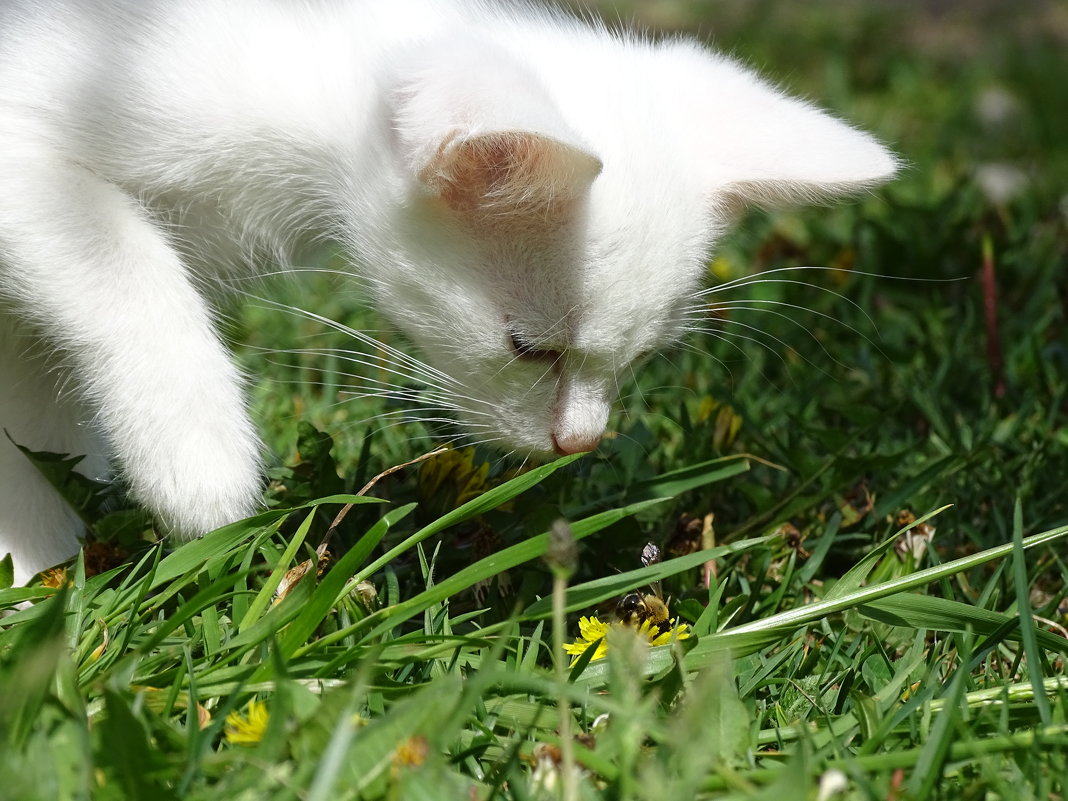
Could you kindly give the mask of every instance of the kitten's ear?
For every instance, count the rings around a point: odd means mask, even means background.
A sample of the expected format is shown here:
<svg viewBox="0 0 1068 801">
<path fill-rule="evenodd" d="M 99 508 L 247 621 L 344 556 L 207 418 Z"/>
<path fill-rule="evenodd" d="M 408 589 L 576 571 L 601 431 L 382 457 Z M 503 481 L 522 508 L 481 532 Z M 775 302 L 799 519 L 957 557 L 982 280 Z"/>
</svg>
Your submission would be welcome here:
<svg viewBox="0 0 1068 801">
<path fill-rule="evenodd" d="M 891 152 L 871 136 L 804 102 L 787 96 L 734 63 L 722 59 L 715 62 L 714 87 L 702 110 L 708 136 L 697 146 L 706 149 L 707 181 L 713 186 L 713 201 L 730 204 L 741 202 L 767 206 L 826 201 L 843 195 L 858 194 L 891 178 L 900 164 Z"/>
<path fill-rule="evenodd" d="M 500 47 L 474 37 L 469 40 L 427 45 L 396 64 L 397 87 L 390 97 L 393 127 L 401 161 L 422 187 L 457 212 L 483 211 L 498 214 L 518 214 L 582 198 L 601 170 L 602 164 L 570 129 L 535 75 Z"/>
<path fill-rule="evenodd" d="M 533 212 L 543 208 L 570 202 L 584 195 L 601 170 L 601 163 L 597 158 L 573 145 L 533 131 L 504 131 L 464 136 L 460 131 L 441 144 L 438 151 L 418 173 L 420 182 L 455 212 L 475 211 L 509 215 Z"/>
</svg>

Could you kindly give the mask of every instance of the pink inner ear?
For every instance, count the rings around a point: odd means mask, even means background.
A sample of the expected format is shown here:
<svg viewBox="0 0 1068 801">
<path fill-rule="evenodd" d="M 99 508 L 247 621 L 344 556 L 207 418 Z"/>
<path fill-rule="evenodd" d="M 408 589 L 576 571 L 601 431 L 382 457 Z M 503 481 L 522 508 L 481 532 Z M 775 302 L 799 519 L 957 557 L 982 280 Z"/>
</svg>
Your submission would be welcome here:
<svg viewBox="0 0 1068 801">
<path fill-rule="evenodd" d="M 574 201 L 586 191 L 601 169 L 600 161 L 586 152 L 547 136 L 528 132 L 501 132 L 448 141 L 420 174 L 420 179 L 456 212 L 481 212 L 497 214 L 521 214 Z"/>
</svg>

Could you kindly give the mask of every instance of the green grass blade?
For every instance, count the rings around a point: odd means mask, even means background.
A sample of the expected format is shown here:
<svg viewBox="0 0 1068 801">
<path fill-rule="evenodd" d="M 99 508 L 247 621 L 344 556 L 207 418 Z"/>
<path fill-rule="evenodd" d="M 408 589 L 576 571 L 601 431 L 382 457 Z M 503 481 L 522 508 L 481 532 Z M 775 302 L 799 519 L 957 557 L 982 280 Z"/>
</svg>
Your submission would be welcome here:
<svg viewBox="0 0 1068 801">
<path fill-rule="evenodd" d="M 308 513 L 294 534 L 272 572 L 250 604 L 248 609 L 238 625 L 238 631 L 242 632 L 263 614 L 286 573 L 290 568 L 297 551 L 304 542 L 315 518 L 314 510 Z"/>
<path fill-rule="evenodd" d="M 1038 646 L 1030 601 L 1030 587 L 1024 555 L 1022 508 L 1021 500 L 1017 496 L 1014 508 L 1013 521 L 1012 563 L 1017 608 L 1024 651 L 1026 657 L 1028 674 L 1035 691 L 1035 701 L 1043 726 L 1049 726 L 1051 722 L 1051 711 L 1046 697 L 1041 688 L 1043 684 L 1042 661 Z M 1063 641 L 1067 646 L 1068 641 Z"/>
<path fill-rule="evenodd" d="M 877 621 L 897 626 L 936 631 L 965 632 L 971 630 L 984 635 L 995 634 L 1008 623 L 1018 622 L 1019 626 L 1011 627 L 1020 631 L 1017 637 L 1023 640 L 1025 636 L 1021 630 L 1026 626 L 1030 626 L 1034 635 L 1044 648 L 1056 652 L 1068 652 L 1068 641 L 1049 632 L 1035 629 L 1033 622 L 980 608 L 973 605 L 938 597 L 905 593 L 861 605 L 858 609 L 860 613 Z"/>
<path fill-rule="evenodd" d="M 750 470 L 750 461 L 733 455 L 665 472 L 650 479 L 638 482 L 627 489 L 625 496 L 628 501 L 633 502 L 658 498 L 675 497 L 687 491 L 736 476 Z"/>
</svg>

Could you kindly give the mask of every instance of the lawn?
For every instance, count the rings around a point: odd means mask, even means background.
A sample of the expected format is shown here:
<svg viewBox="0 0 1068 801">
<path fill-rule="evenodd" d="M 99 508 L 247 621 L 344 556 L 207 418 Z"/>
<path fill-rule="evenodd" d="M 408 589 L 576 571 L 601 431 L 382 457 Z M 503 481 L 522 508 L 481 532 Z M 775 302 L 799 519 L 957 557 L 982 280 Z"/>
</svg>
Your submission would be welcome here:
<svg viewBox="0 0 1068 801">
<path fill-rule="evenodd" d="M 895 183 L 849 206 L 749 215 L 709 262 L 710 329 L 642 367 L 624 393 L 608 439 L 596 453 L 534 467 L 461 446 L 389 472 L 439 446 L 441 433 L 381 398 L 359 397 L 345 333 L 278 306 L 285 303 L 365 331 L 384 328 L 354 290 L 329 272 L 272 280 L 227 319 L 274 462 L 265 513 L 179 548 L 149 544 L 151 522 L 105 489 L 79 480 L 71 460 L 41 460 L 91 522 L 96 540 L 72 566 L 30 587 L 0 589 L 0 716 L 0 799 L 684 799 L 1064 799 L 1068 790 L 1068 162 L 1068 10 L 1051 3 L 721 3 L 624 3 L 616 13 L 665 29 L 696 31 L 789 87 L 875 132 L 908 163 Z M 672 617 L 653 648 L 635 627 L 601 626 L 630 591 L 651 594 L 660 586 Z M 641 560 L 647 542 L 662 549 L 663 561 Z"/>
</svg>

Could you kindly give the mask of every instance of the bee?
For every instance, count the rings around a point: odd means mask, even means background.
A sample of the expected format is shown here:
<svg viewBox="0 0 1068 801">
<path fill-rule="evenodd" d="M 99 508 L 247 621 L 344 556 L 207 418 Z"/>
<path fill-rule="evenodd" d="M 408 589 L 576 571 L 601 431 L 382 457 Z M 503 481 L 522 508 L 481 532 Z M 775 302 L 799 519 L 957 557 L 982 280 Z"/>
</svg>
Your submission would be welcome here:
<svg viewBox="0 0 1068 801">
<path fill-rule="evenodd" d="M 615 609 L 616 618 L 624 625 L 637 628 L 647 621 L 654 638 L 670 629 L 670 618 L 668 606 L 663 597 L 660 581 L 651 583 L 652 593 L 632 592 L 620 598 Z M 662 557 L 659 547 L 649 542 L 643 549 L 641 557 L 642 564 L 647 567 L 660 562 Z"/>
</svg>

